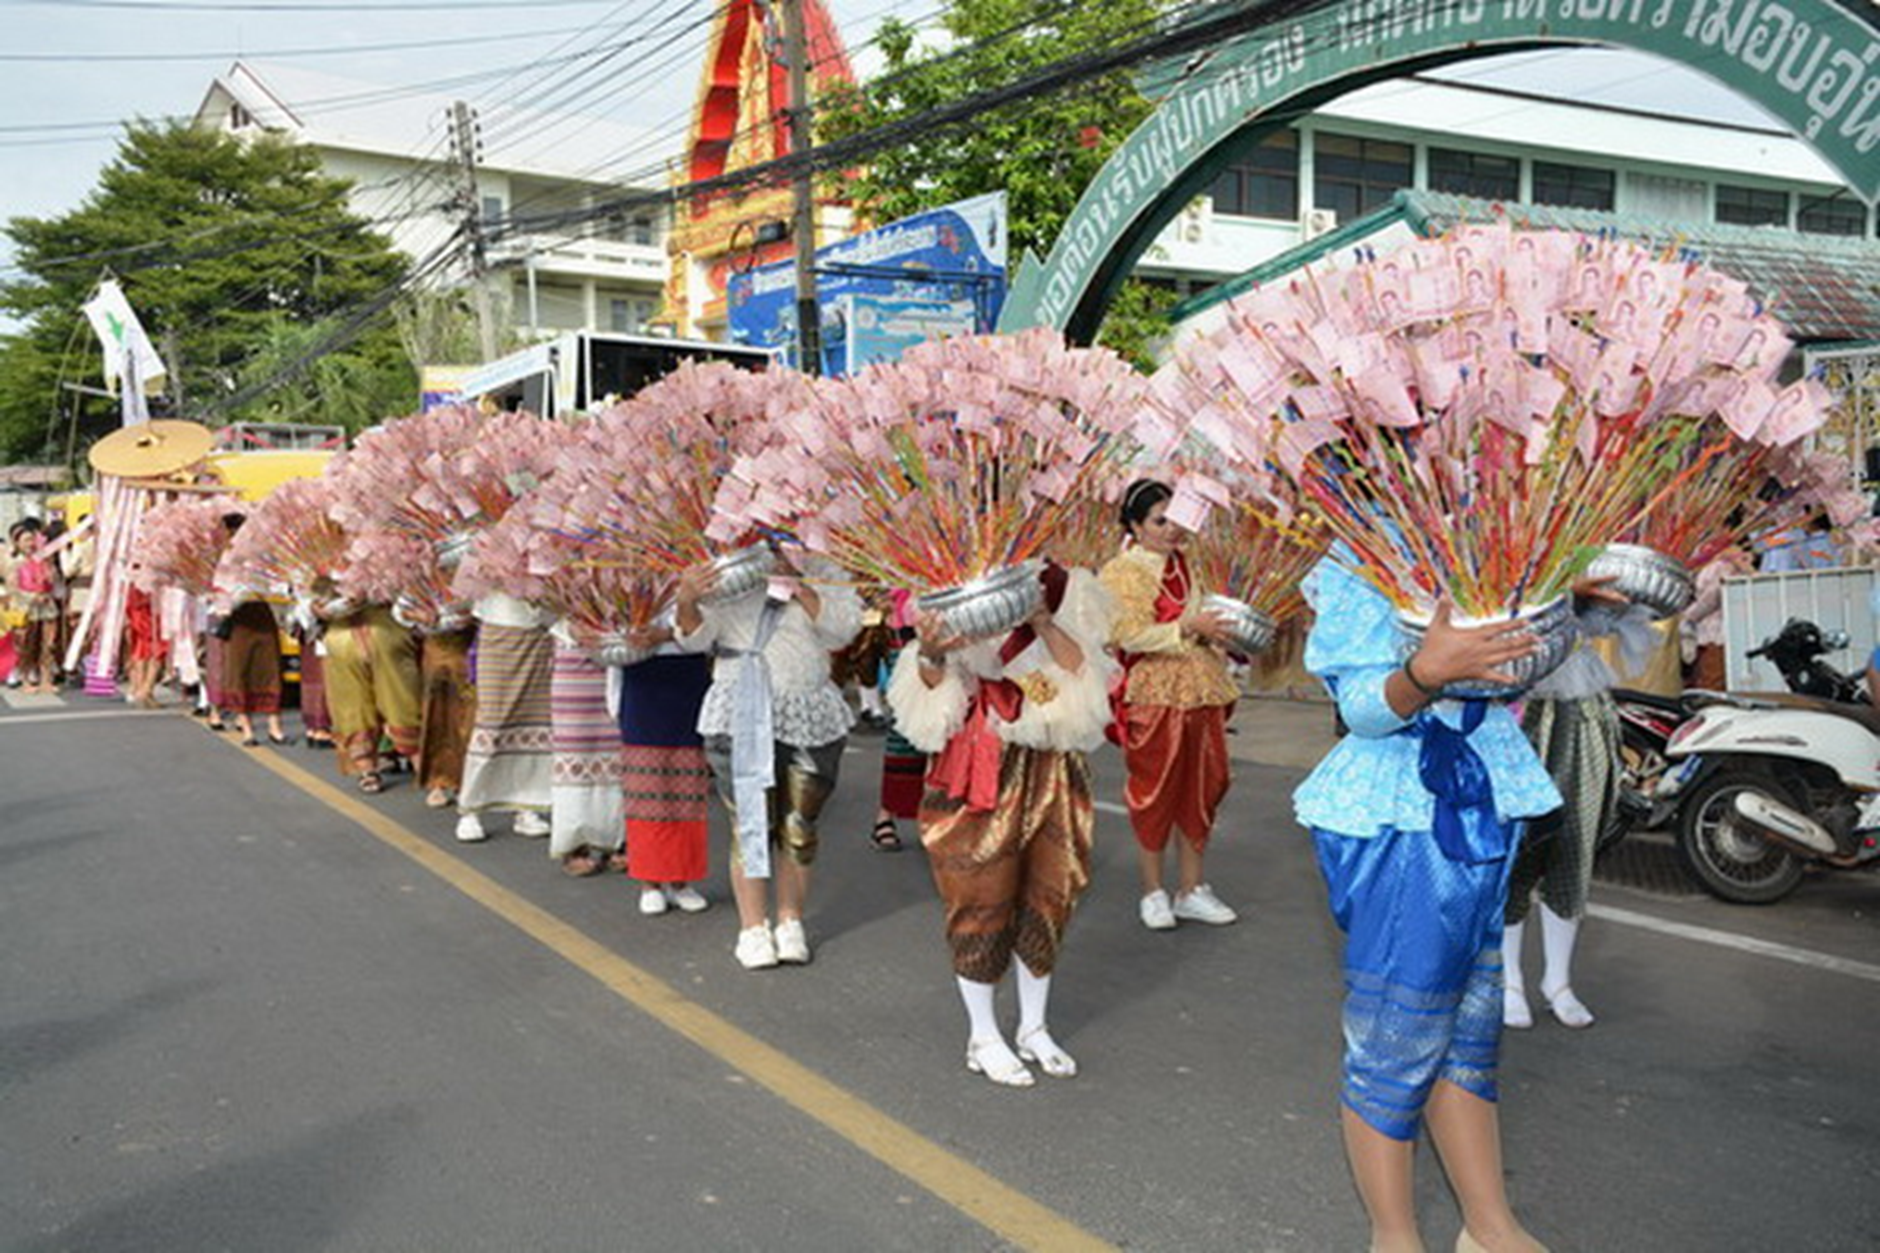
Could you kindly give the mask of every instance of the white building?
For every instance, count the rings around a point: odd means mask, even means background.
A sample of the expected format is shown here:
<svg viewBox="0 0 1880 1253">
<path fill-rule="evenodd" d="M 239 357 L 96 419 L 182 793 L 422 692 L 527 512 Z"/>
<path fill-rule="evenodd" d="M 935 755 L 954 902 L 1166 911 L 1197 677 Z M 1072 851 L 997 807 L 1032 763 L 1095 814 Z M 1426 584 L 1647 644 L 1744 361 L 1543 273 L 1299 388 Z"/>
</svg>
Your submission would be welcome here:
<svg viewBox="0 0 1880 1253">
<path fill-rule="evenodd" d="M 1873 240 L 1875 216 L 1808 147 L 1745 103 L 1723 99 L 1724 108 L 1683 109 L 1674 102 L 1722 93 L 1695 75 L 1638 53 L 1582 52 L 1532 54 L 1380 83 L 1346 95 L 1251 147 L 1160 235 L 1137 269 L 1189 296 L 1385 205 L 1401 189 L 1447 192 L 1500 201 L 1578 207 L 1677 222 L 1771 227 Z M 1565 99 L 1572 83 L 1632 85 L 1639 98 L 1648 78 L 1675 89 L 1652 93 L 1661 103 L 1646 107 L 1599 101 L 1626 98 L 1625 91 L 1592 89 Z"/>
<path fill-rule="evenodd" d="M 287 67 L 238 62 L 213 81 L 195 115 L 196 123 L 241 135 L 265 130 L 315 148 L 327 173 L 354 181 L 353 208 L 391 238 L 395 246 L 418 262 L 446 246 L 465 219 L 463 169 L 454 156 L 452 99 Z M 656 315 L 667 273 L 667 213 L 650 209 L 613 220 L 534 234 L 508 234 L 486 252 L 500 318 L 526 336 L 539 337 L 574 329 L 639 331 Z M 673 145 L 637 128 L 598 118 L 486 105 L 474 110 L 478 146 L 475 197 L 484 224 L 502 234 L 506 221 L 587 208 L 621 195 L 625 185 L 609 172 L 634 171 L 638 188 L 663 190 Z M 436 283 L 461 283 L 469 278 L 467 252 L 438 272 Z"/>
</svg>

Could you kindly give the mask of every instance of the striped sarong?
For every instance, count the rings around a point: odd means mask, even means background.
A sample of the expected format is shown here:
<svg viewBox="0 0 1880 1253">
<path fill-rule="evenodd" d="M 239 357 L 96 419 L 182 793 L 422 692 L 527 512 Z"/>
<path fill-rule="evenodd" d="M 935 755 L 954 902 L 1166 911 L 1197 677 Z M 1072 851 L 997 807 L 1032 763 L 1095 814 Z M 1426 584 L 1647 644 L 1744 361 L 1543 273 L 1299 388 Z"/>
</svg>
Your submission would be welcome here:
<svg viewBox="0 0 1880 1253">
<path fill-rule="evenodd" d="M 708 829 L 711 774 L 696 728 L 699 708 L 710 683 L 710 659 L 697 655 L 661 655 L 623 669 L 619 717 L 621 740 L 621 787 L 625 808 L 629 876 L 646 883 L 692 883 L 708 874 Z"/>
<path fill-rule="evenodd" d="M 607 706 L 607 677 L 605 669 L 572 646 L 555 643 L 551 687 L 553 760 L 552 765 L 553 808 L 550 855 L 562 858 L 586 846 L 611 850 L 622 844 L 624 820 L 620 782 L 621 741 L 618 726 Z"/>
<path fill-rule="evenodd" d="M 466 756 L 460 807 L 465 813 L 489 810 L 549 810 L 552 803 L 552 640 L 545 628 L 503 626 L 485 622 L 479 626 L 476 655 L 476 715 Z"/>
</svg>

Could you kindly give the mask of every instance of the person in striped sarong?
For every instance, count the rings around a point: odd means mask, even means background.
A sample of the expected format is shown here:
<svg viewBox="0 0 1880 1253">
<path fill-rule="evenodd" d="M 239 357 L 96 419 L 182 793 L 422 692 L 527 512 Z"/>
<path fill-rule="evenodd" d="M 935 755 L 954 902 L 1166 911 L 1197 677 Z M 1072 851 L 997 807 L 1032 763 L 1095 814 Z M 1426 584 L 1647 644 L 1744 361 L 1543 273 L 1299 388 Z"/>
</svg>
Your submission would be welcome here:
<svg viewBox="0 0 1880 1253">
<path fill-rule="evenodd" d="M 474 724 L 476 693 L 470 679 L 470 652 L 475 639 L 475 629 L 467 620 L 448 616 L 443 623 L 421 628 L 420 661 L 422 708 L 418 765 L 420 786 L 425 790 L 427 807 L 441 808 L 454 803 L 462 786 L 468 743 Z"/>
<path fill-rule="evenodd" d="M 661 645 L 656 655 L 612 671 L 617 678 L 621 792 L 625 815 L 625 872 L 641 884 L 640 913 L 655 917 L 673 906 L 688 913 L 705 910 L 710 903 L 695 886 L 708 874 L 708 820 L 711 773 L 697 725 L 700 708 L 712 681 L 710 659 L 671 647 L 669 630 L 635 641 L 643 646 Z"/>
<path fill-rule="evenodd" d="M 554 648 L 545 615 L 527 602 L 496 593 L 478 600 L 475 610 L 479 628 L 472 666 L 477 695 L 475 719 L 466 755 L 456 839 L 471 843 L 488 838 L 481 816 L 485 812 L 514 812 L 514 832 L 527 837 L 549 836 L 553 789 L 552 673 Z"/>
<path fill-rule="evenodd" d="M 571 876 L 583 877 L 603 872 L 612 853 L 622 845 L 624 818 L 620 785 L 621 741 L 618 726 L 608 707 L 608 675 L 606 669 L 575 644 L 562 627 L 555 628 L 551 683 L 553 803 L 549 852 Z"/>
</svg>

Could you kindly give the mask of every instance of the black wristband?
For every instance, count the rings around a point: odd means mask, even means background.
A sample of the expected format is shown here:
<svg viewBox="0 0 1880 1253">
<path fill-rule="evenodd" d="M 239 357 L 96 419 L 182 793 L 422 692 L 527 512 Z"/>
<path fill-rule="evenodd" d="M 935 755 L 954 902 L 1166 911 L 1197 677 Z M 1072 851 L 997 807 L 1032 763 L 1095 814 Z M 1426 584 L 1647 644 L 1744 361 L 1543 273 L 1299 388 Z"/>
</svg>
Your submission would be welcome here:
<svg viewBox="0 0 1880 1253">
<path fill-rule="evenodd" d="M 1413 688 L 1420 694 L 1426 698 L 1434 698 L 1438 696 L 1439 689 L 1429 687 L 1419 680 L 1412 667 L 1413 657 L 1406 657 L 1401 667 L 1402 672 Z"/>
</svg>

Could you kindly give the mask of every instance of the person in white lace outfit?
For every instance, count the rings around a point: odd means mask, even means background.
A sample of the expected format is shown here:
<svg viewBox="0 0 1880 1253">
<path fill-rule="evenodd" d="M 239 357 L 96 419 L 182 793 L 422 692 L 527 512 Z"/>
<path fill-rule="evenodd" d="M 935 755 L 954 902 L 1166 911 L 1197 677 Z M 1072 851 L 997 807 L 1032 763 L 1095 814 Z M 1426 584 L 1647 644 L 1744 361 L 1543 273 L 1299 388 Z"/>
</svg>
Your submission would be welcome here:
<svg viewBox="0 0 1880 1253">
<path fill-rule="evenodd" d="M 713 682 L 701 706 L 698 727 L 720 796 L 731 810 L 735 827 L 730 880 L 741 921 L 735 956 L 749 970 L 809 962 L 811 954 L 803 919 L 818 845 L 817 820 L 836 783 L 853 714 L 831 678 L 830 653 L 848 643 L 860 629 L 861 599 L 830 562 L 802 558 L 801 571 L 780 553 L 782 573 L 763 590 L 731 601 L 711 598 L 715 577 L 710 564 L 693 567 L 681 577 L 676 600 L 676 643 L 684 650 L 714 655 Z M 770 881 L 774 879 L 774 929 Z"/>
</svg>

